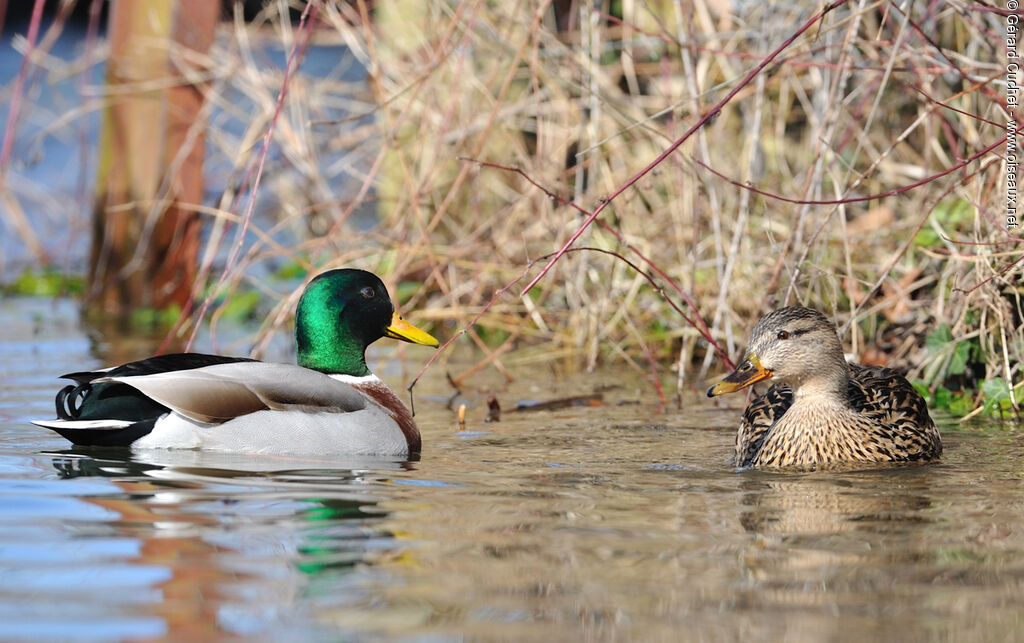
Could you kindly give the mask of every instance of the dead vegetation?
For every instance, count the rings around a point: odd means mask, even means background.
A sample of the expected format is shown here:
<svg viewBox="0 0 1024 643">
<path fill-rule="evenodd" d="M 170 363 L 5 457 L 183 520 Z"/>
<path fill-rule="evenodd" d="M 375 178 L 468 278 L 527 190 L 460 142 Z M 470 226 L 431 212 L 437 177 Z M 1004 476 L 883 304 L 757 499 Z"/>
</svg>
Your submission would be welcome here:
<svg viewBox="0 0 1024 643">
<path fill-rule="evenodd" d="M 767 309 L 795 302 L 817 307 L 838 321 L 856 358 L 908 370 L 935 390 L 960 386 L 980 410 L 980 383 L 1001 379 L 1014 412 L 1024 392 L 1024 309 L 1021 302 L 1022 238 L 1006 225 L 1005 17 L 982 7 L 946 2 L 913 5 L 909 15 L 890 2 L 778 3 L 736 5 L 718 0 L 626 0 L 595 9 L 581 2 L 498 3 L 481 0 L 293 3 L 293 20 L 284 1 L 269 4 L 255 20 L 226 22 L 208 60 L 181 56 L 180 65 L 207 74 L 209 110 L 207 176 L 220 195 L 197 207 L 212 227 L 193 306 L 177 330 L 187 334 L 199 317 L 216 322 L 235 292 L 256 289 L 279 304 L 266 316 L 257 346 L 288 321 L 296 296 L 266 283 L 265 275 L 291 263 L 308 270 L 352 264 L 376 271 L 401 292 L 402 306 L 479 351 L 479 365 L 454 379 L 515 359 L 559 359 L 588 369 L 600 363 L 627 363 L 661 381 L 672 371 L 677 388 L 724 369 L 722 355 L 737 356 L 752 323 Z M 521 290 L 553 260 L 553 265 L 527 293 Z M 576 234 L 572 252 L 556 254 Z"/>
</svg>

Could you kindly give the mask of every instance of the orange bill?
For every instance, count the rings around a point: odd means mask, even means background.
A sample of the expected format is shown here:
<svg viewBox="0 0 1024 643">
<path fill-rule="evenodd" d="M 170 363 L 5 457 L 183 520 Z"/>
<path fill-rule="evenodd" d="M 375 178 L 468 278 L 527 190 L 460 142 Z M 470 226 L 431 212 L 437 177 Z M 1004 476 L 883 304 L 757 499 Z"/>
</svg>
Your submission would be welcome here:
<svg viewBox="0 0 1024 643">
<path fill-rule="evenodd" d="M 412 343 L 435 347 L 439 345 L 438 340 L 428 333 L 407 322 L 395 311 L 390 325 L 385 330 L 385 336 L 391 338 Z"/>
<path fill-rule="evenodd" d="M 747 387 L 759 381 L 773 377 L 773 372 L 763 367 L 755 355 L 750 354 L 734 371 L 709 389 L 707 392 L 708 398 L 737 391 Z"/>
</svg>

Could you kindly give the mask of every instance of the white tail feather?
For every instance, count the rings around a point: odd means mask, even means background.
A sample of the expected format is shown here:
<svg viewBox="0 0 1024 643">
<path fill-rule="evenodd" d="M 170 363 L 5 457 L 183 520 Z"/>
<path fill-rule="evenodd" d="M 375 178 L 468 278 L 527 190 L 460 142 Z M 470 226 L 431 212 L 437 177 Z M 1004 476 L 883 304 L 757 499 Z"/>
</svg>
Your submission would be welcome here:
<svg viewBox="0 0 1024 643">
<path fill-rule="evenodd" d="M 95 420 L 67 420 L 55 419 L 53 420 L 31 420 L 31 423 L 41 427 L 52 429 L 69 430 L 81 429 L 84 430 L 116 430 L 131 426 L 134 422 L 126 420 L 107 419 Z"/>
</svg>

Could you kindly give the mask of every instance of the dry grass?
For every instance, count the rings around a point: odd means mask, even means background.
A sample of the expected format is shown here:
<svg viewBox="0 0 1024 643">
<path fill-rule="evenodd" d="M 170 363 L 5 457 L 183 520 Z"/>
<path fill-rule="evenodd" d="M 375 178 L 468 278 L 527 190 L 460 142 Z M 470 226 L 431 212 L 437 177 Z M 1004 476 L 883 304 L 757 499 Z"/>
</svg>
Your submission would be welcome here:
<svg viewBox="0 0 1024 643">
<path fill-rule="evenodd" d="M 1021 237 L 1005 227 L 1005 84 L 1004 17 L 953 2 L 918 3 L 904 16 L 893 2 L 841 2 L 818 21 L 807 3 L 744 4 L 743 14 L 723 0 L 621 0 L 621 16 L 586 9 L 587 2 L 376 2 L 372 21 L 363 2 L 314 2 L 312 31 L 283 20 L 284 2 L 272 3 L 254 23 L 226 25 L 209 60 L 180 57 L 182 66 L 209 71 L 211 177 L 226 187 L 215 206 L 203 208 L 214 224 L 205 266 L 222 287 L 264 288 L 262 274 L 286 261 L 317 269 L 351 264 L 377 271 L 392 285 L 413 283 L 402 306 L 451 335 L 458 329 L 499 370 L 525 346 L 544 345 L 546 354 L 584 367 L 623 362 L 664 374 L 674 364 L 679 388 L 724 368 L 705 336 L 736 357 L 754 320 L 767 309 L 789 303 L 811 304 L 839 321 L 851 351 L 864 359 L 886 362 L 941 385 L 949 352 L 925 350 L 925 337 L 941 324 L 981 347 L 970 366 L 975 381 L 1000 376 L 1022 391 L 1024 346 Z M 289 52 L 310 37 L 315 46 L 343 43 L 369 72 L 369 83 L 307 71 L 310 60 L 288 79 L 260 53 L 271 38 Z M 601 249 L 564 254 L 526 296 L 519 291 L 598 208 L 600 224 L 585 228 L 573 247 Z M 297 294 L 291 293 L 266 318 L 263 336 L 286 324 Z M 254 200 L 248 206 L 264 135 L 273 123 L 273 138 Z M 812 25 L 758 73 L 751 73 L 810 20 Z M 721 102 L 712 119 L 687 137 L 686 133 Z M 644 168 L 675 144 L 677 149 L 641 176 Z"/>
</svg>

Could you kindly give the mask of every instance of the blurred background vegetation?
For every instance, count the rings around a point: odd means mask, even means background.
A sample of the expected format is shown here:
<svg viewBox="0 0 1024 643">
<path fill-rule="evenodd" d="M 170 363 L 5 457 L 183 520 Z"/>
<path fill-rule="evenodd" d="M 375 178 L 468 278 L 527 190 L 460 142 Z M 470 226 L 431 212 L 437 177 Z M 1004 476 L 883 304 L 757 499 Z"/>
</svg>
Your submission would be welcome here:
<svg viewBox="0 0 1024 643">
<path fill-rule="evenodd" d="M 173 346 L 187 346 L 195 328 L 226 317 L 260 322 L 250 343 L 258 355 L 272 334 L 286 327 L 306 274 L 337 266 L 359 266 L 381 274 L 404 309 L 444 338 L 467 328 L 459 344 L 476 350 L 473 366 L 453 375 L 457 383 L 483 368 L 554 361 L 580 368 L 626 364 L 683 389 L 725 369 L 708 338 L 735 358 L 756 318 L 770 308 L 801 302 L 836 318 L 853 359 L 907 371 L 934 405 L 959 413 L 1016 414 L 1024 389 L 1024 313 L 1021 301 L 1024 252 L 1019 229 L 1006 228 L 1005 142 L 1007 121 L 1005 15 L 978 5 L 879 2 L 808 3 L 686 0 L 488 2 L 484 0 L 337 0 L 230 3 L 202 20 L 190 0 L 40 2 L 9 10 L 3 29 L 4 154 L 0 161 L 0 279 L 7 292 L 81 296 L 92 315 L 168 324 Z M 599 217 L 528 294 L 519 291 L 600 206 Z M 630 184 L 658 156 L 677 143 L 678 149 Z"/>
</svg>

